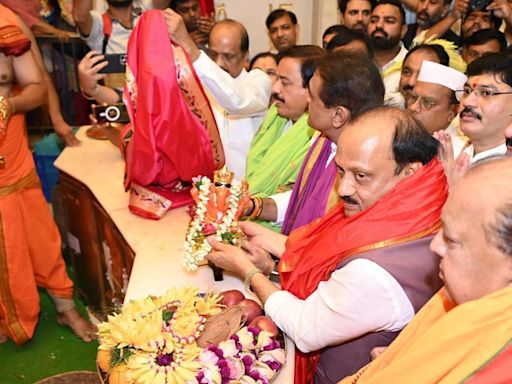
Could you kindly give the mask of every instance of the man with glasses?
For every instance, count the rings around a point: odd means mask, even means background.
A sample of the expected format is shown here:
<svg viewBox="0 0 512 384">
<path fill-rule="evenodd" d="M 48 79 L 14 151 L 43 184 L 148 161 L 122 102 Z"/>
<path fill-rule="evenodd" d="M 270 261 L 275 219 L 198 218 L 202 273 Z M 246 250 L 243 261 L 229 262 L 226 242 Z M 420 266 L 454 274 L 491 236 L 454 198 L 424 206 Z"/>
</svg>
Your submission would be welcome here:
<svg viewBox="0 0 512 384">
<path fill-rule="evenodd" d="M 461 100 L 460 107 L 460 128 L 472 143 L 465 151 L 469 158 L 469 162 L 473 163 L 483 158 L 495 155 L 505 154 L 507 150 L 504 133 L 507 126 L 512 123 L 511 111 L 512 99 L 512 56 L 502 53 L 491 53 L 476 60 L 469 65 L 467 70 L 468 80 L 462 90 L 457 91 Z"/>
<path fill-rule="evenodd" d="M 424 60 L 421 66 L 415 87 L 410 91 L 405 94 L 405 106 L 416 118 L 422 122 L 427 130 L 432 133 L 447 129 L 452 132 L 455 130 L 450 126 L 452 121 L 458 113 L 459 103 L 455 95 L 455 90 L 461 89 L 466 82 L 467 78 L 462 72 L 447 66 L 430 61 Z M 454 152 L 457 156 L 461 152 L 466 142 L 461 136 L 452 135 L 452 143 L 454 148 Z"/>
</svg>

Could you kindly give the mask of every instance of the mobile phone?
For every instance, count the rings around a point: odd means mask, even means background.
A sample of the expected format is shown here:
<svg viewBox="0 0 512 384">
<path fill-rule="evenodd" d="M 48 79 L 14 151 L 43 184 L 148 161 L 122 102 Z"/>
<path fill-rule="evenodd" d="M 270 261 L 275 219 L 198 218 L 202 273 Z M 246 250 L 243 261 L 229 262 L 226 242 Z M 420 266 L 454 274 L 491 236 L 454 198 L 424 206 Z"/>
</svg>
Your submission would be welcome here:
<svg viewBox="0 0 512 384">
<path fill-rule="evenodd" d="M 124 73 L 126 66 L 126 54 L 105 54 L 104 56 L 106 61 L 108 62 L 107 66 L 101 69 L 98 73 Z"/>
<path fill-rule="evenodd" d="M 469 0 L 468 6 L 468 10 L 470 11 L 479 10 L 485 10 L 492 0 Z"/>
<path fill-rule="evenodd" d="M 93 105 L 93 113 L 96 120 L 100 123 L 111 123 L 115 122 L 120 123 L 125 123 L 129 122 L 129 117 L 126 108 L 125 104 L 119 103 L 121 104 L 107 105 Z"/>
</svg>

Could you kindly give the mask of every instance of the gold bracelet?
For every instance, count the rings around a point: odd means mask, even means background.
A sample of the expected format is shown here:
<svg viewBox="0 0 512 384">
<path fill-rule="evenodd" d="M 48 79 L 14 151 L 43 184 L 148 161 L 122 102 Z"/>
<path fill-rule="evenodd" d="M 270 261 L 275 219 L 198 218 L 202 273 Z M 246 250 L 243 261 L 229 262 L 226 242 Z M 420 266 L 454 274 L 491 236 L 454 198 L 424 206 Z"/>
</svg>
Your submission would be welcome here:
<svg viewBox="0 0 512 384">
<path fill-rule="evenodd" d="M 255 267 L 251 269 L 250 269 L 246 276 L 244 280 L 244 285 L 247 291 L 248 290 L 249 291 L 251 287 L 251 282 L 254 276 L 259 273 L 263 273 L 261 270 Z"/>
<path fill-rule="evenodd" d="M 248 217 L 248 219 L 253 220 L 257 218 L 261 215 L 263 208 L 263 202 L 262 198 L 258 197 L 254 197 L 253 199 L 254 207 L 253 211 L 251 213 Z"/>
<path fill-rule="evenodd" d="M 6 104 L 7 98 L 3 97 L 5 96 L 0 96 L 0 118 L 4 123 L 7 119 L 8 115 L 8 109 Z"/>
</svg>

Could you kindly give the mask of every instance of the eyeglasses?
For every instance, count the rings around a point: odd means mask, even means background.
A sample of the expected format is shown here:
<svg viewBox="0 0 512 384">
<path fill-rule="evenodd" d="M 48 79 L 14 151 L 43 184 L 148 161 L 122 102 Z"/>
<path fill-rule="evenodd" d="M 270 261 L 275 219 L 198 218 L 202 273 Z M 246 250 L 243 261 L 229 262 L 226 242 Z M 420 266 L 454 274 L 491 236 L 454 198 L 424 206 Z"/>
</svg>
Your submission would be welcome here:
<svg viewBox="0 0 512 384">
<path fill-rule="evenodd" d="M 477 87 L 474 89 L 467 85 L 461 90 L 456 90 L 455 92 L 456 96 L 459 101 L 469 96 L 473 91 L 476 97 L 484 100 L 490 98 L 494 96 L 506 94 L 512 94 L 512 92 L 500 92 L 489 88 L 483 87 Z"/>
<path fill-rule="evenodd" d="M 424 110 L 429 110 L 433 108 L 435 106 L 439 104 L 439 103 L 432 99 L 418 96 L 418 95 L 411 93 L 407 93 L 405 97 L 404 96 L 405 102 L 405 104 L 407 107 L 415 103 L 419 100 L 420 105 L 423 111 Z"/>
</svg>

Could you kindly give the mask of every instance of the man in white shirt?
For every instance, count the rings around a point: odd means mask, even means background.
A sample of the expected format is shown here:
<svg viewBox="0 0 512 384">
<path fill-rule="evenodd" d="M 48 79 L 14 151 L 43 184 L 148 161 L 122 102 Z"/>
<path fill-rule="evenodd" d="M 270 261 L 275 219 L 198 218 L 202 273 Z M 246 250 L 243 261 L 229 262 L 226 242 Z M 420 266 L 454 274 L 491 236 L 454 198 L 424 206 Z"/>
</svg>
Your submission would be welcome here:
<svg viewBox="0 0 512 384">
<path fill-rule="evenodd" d="M 164 13 L 168 26 L 170 37 L 181 45 L 187 51 L 197 73 L 208 94 L 223 144 L 227 168 L 235 173 L 235 179 L 241 179 L 245 174 L 246 160 L 251 141 L 259 127 L 268 109 L 272 85 L 271 80 L 261 69 L 255 69 L 249 72 L 244 69 L 244 63 L 248 58 L 249 41 L 247 32 L 243 25 L 236 21 L 227 19 L 219 22 L 212 28 L 209 38 L 209 57 L 204 52 L 200 51 L 188 33 L 181 17 L 169 8 Z"/>
<path fill-rule="evenodd" d="M 502 53 L 492 53 L 484 56 L 472 62 L 467 69 L 468 80 L 463 89 L 459 92 L 461 96 L 460 111 L 460 127 L 463 133 L 471 140 L 471 145 L 464 151 L 469 157 L 469 163 L 473 163 L 481 159 L 494 155 L 503 154 L 507 151 L 504 132 L 508 125 L 512 123 L 512 119 L 510 107 L 512 103 L 512 56 Z"/>
<path fill-rule="evenodd" d="M 386 92 L 384 103 L 388 105 L 399 106 L 404 102 L 398 89 L 400 77 L 400 64 L 407 53 L 407 49 L 404 46 L 401 41 L 405 34 L 407 29 L 405 22 L 405 13 L 403 8 L 398 0 L 383 0 L 378 2 L 372 12 L 367 31 L 373 46 L 375 59 L 380 68 Z"/>
<path fill-rule="evenodd" d="M 442 167 L 436 157 L 439 144 L 408 112 L 397 108 L 381 107 L 366 112 L 349 123 L 340 134 L 335 162 L 339 173 L 338 194 L 344 201 L 316 223 L 298 230 L 288 237 L 272 232 L 253 223 L 241 222 L 242 228 L 250 240 L 250 244 L 243 250 L 211 240 L 214 251 L 207 258 L 217 265 L 242 277 L 264 303 L 266 312 L 293 341 L 303 354 L 321 350 L 315 383 L 337 382 L 370 358 L 369 353 L 377 338 L 399 331 L 412 318 L 413 314 L 440 286 L 435 255 L 428 250 L 429 243 L 436 230 L 442 207 L 447 196 L 447 186 Z M 281 258 L 279 269 L 283 290 L 278 289 L 265 275 L 273 266 L 273 261 L 261 251 L 266 250 Z M 409 289 L 425 292 L 422 299 L 414 298 Z M 310 383 L 311 379 L 304 381 L 297 379 L 297 375 L 305 374 L 296 365 L 296 382 Z M 386 256 L 394 266 L 401 265 L 398 272 L 384 262 Z M 298 353 L 299 363 L 305 355 Z M 395 226 L 403 229 L 395 233 Z M 395 242 L 401 236 L 403 241 Z"/>
</svg>

